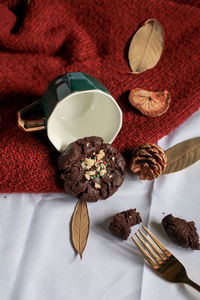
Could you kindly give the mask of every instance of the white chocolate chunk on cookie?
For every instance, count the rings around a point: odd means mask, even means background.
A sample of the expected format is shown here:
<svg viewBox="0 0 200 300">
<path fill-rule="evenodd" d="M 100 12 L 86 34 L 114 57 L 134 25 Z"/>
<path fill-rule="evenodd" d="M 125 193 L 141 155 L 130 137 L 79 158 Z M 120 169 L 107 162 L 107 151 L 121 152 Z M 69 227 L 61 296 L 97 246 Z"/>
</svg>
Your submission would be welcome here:
<svg viewBox="0 0 200 300">
<path fill-rule="evenodd" d="M 93 159 L 87 158 L 86 157 L 84 161 L 86 165 L 87 164 L 90 168 L 91 167 L 95 164 L 95 160 Z"/>
<path fill-rule="evenodd" d="M 101 185 L 97 183 L 95 183 L 95 188 L 98 188 L 96 189 L 101 188 Z"/>
<path fill-rule="evenodd" d="M 100 149 L 99 154 L 96 155 L 98 161 L 100 161 L 105 155 L 104 151 L 102 149 L 101 151 Z"/>
<path fill-rule="evenodd" d="M 84 174 L 85 178 L 88 180 L 90 180 L 90 175 L 88 174 Z"/>
<path fill-rule="evenodd" d="M 102 176 L 108 172 L 106 171 L 108 170 L 104 169 L 102 170 L 101 170 L 99 174 L 101 175 L 99 176 Z"/>
</svg>

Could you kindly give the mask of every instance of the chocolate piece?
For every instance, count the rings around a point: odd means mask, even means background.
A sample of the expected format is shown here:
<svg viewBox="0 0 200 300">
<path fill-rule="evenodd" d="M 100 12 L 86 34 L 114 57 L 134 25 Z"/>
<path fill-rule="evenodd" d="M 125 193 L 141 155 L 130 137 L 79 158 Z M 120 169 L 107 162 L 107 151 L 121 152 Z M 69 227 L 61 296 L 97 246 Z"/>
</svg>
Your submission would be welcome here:
<svg viewBox="0 0 200 300">
<path fill-rule="evenodd" d="M 61 170 L 61 178 L 63 178 L 65 190 L 83 201 L 88 201 L 93 202 L 99 199 L 105 199 L 111 196 L 121 185 L 125 177 L 125 161 L 122 155 L 113 147 L 109 144 L 103 143 L 103 138 L 93 136 L 91 137 L 86 137 L 78 140 L 70 144 L 67 148 L 60 156 L 58 160 L 59 169 Z"/>
<path fill-rule="evenodd" d="M 199 236 L 196 230 L 195 223 L 192 221 L 188 222 L 183 219 L 177 218 L 172 216 L 172 214 L 169 214 L 162 219 L 162 224 L 168 236 L 180 246 L 184 248 L 189 248 L 189 247 L 194 250 L 200 250 Z"/>
<path fill-rule="evenodd" d="M 136 209 L 130 209 L 126 211 L 124 211 L 119 213 L 114 216 L 112 221 L 109 227 L 109 231 L 110 230 L 112 234 L 126 241 L 131 232 L 131 227 L 135 225 L 140 223 L 142 220 L 139 213 L 140 212 L 136 212 Z"/>
</svg>

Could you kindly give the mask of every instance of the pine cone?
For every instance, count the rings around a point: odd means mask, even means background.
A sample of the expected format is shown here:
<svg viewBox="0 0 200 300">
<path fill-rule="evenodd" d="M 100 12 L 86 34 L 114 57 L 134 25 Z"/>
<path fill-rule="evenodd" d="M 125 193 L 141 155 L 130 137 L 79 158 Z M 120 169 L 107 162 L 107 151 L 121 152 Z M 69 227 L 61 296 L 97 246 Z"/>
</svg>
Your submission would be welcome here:
<svg viewBox="0 0 200 300">
<path fill-rule="evenodd" d="M 130 167 L 131 171 L 139 176 L 141 180 L 152 180 L 158 177 L 162 174 L 166 167 L 167 163 L 167 156 L 164 150 L 156 144 L 143 144 L 136 148 L 133 152 L 133 157 L 131 161 L 131 165 Z"/>
</svg>

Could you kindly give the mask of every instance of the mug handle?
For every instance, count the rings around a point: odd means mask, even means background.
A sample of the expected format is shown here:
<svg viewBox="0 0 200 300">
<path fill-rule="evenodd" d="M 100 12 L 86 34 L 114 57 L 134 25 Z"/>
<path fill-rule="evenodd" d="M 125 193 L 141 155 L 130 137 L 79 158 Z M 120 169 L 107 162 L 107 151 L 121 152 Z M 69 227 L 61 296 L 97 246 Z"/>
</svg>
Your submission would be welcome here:
<svg viewBox="0 0 200 300">
<path fill-rule="evenodd" d="M 42 109 L 42 105 L 41 100 L 38 100 L 30 105 L 18 111 L 17 114 L 18 124 L 19 128 L 26 132 L 31 132 L 43 130 L 45 129 L 45 118 L 42 118 L 34 120 L 25 120 L 24 118 L 35 111 L 36 113 L 40 108 L 40 110 Z"/>
</svg>

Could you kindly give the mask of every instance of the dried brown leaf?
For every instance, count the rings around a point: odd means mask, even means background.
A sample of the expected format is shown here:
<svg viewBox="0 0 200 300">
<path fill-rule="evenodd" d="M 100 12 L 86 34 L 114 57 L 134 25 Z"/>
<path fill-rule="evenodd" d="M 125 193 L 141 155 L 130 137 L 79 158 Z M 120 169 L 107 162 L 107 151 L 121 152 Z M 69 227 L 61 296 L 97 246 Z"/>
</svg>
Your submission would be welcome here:
<svg viewBox="0 0 200 300">
<path fill-rule="evenodd" d="M 166 149 L 167 159 L 167 166 L 163 174 L 167 174 L 179 171 L 183 169 L 188 167 L 196 162 L 200 159 L 200 137 L 196 137 L 198 138 L 193 138 L 182 142 L 174 146 L 167 150 Z"/>
<path fill-rule="evenodd" d="M 161 25 L 157 20 L 153 19 L 148 19 L 143 26 L 138 29 L 134 35 L 130 44 L 128 56 L 130 66 L 134 74 L 138 74 L 143 72 L 154 67 L 159 61 L 163 51 L 164 45 L 164 33 L 163 29 Z"/>
<path fill-rule="evenodd" d="M 76 250 L 79 254 L 82 260 L 82 254 L 84 250 L 87 243 L 87 240 L 89 232 L 89 227 L 90 221 L 88 213 L 87 204 L 87 203 L 80 200 L 79 200 L 75 208 L 72 219 L 72 239 L 73 245 Z"/>
</svg>

